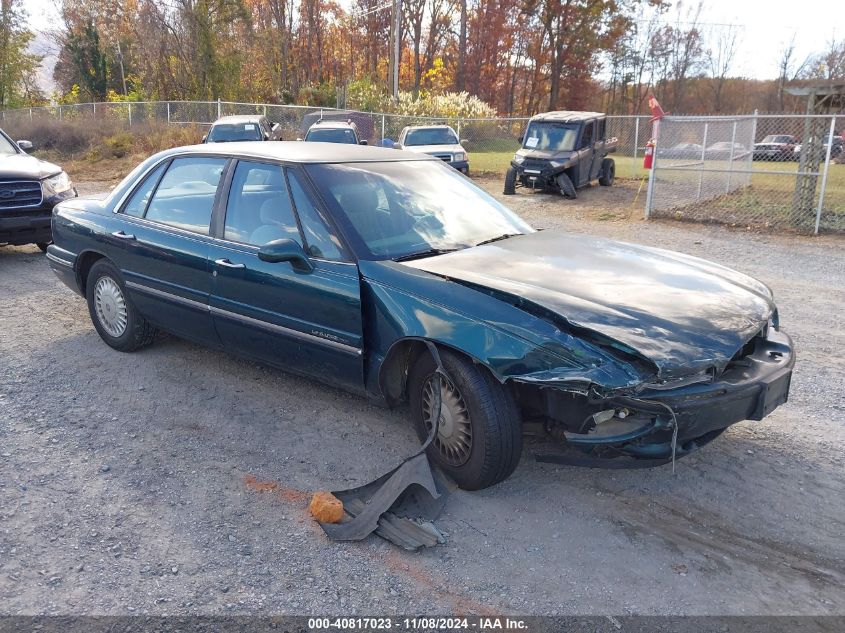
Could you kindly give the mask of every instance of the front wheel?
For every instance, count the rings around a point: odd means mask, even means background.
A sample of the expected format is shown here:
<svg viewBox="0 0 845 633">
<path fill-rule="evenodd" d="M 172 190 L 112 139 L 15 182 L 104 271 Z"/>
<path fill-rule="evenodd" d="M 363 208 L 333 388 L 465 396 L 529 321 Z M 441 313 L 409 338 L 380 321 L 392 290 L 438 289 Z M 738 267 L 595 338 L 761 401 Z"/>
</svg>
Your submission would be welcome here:
<svg viewBox="0 0 845 633">
<path fill-rule="evenodd" d="M 577 191 L 570 177 L 565 173 L 560 173 L 556 179 L 558 185 L 563 196 L 568 199 L 573 199 L 577 198 Z"/>
<path fill-rule="evenodd" d="M 101 259 L 94 263 L 89 272 L 87 280 L 86 293 L 90 316 L 99 335 L 109 346 L 120 351 L 130 352 L 150 344 L 154 338 L 155 330 L 138 311 L 127 295 L 121 275 L 115 266 L 107 260 Z"/>
<path fill-rule="evenodd" d="M 599 180 L 599 184 L 603 186 L 612 186 L 615 179 L 615 163 L 613 159 L 609 158 L 603 158 L 601 166 L 601 170 Z"/>
<path fill-rule="evenodd" d="M 516 186 L 516 171 L 512 166 L 506 171 L 503 193 L 505 195 L 514 195 Z"/>
<path fill-rule="evenodd" d="M 440 416 L 438 434 L 427 450 L 428 457 L 435 463 L 463 489 L 476 490 L 491 486 L 507 478 L 515 469 L 520 459 L 522 446 L 522 432 L 518 409 L 512 395 L 493 376 L 487 369 L 447 350 L 442 350 L 440 356 L 448 377 L 440 380 L 440 412 L 432 410 L 436 402 L 435 360 L 428 354 L 423 354 L 416 360 L 409 373 L 409 399 L 416 431 L 421 440 L 426 440 L 433 426 L 436 414 Z"/>
</svg>

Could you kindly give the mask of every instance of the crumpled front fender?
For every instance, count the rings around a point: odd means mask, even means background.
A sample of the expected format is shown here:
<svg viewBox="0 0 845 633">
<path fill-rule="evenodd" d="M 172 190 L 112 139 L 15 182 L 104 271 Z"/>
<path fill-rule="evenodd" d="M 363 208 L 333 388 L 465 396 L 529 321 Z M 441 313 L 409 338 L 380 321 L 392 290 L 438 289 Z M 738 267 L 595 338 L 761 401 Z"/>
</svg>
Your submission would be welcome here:
<svg viewBox="0 0 845 633">
<path fill-rule="evenodd" d="M 393 369 L 392 357 L 403 344 L 416 340 L 428 340 L 464 353 L 485 366 L 502 382 L 513 381 L 542 384 L 585 394 L 592 386 L 599 385 L 603 391 L 629 390 L 642 382 L 643 378 L 632 366 L 610 355 L 602 349 L 561 330 L 548 322 L 492 297 L 435 275 L 393 262 L 359 262 L 362 275 L 362 300 L 365 312 L 365 338 L 368 342 L 365 372 L 368 392 L 384 398 L 384 372 Z"/>
</svg>

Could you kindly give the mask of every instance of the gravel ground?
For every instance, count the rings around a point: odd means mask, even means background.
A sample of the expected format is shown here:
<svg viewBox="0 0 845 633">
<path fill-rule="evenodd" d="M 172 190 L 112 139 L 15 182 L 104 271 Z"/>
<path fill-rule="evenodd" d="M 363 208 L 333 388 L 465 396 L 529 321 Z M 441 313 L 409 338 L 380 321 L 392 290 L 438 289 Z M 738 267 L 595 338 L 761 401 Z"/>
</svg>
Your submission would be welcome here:
<svg viewBox="0 0 845 633">
<path fill-rule="evenodd" d="M 794 336 L 799 356 L 790 402 L 761 423 L 743 422 L 672 470 L 599 471 L 539 464 L 531 458 L 539 445 L 528 441 L 520 467 L 509 480 L 487 491 L 454 494 L 438 524 L 448 535 L 448 544 L 415 554 L 401 551 L 374 536 L 361 543 L 330 543 L 305 511 L 310 491 L 353 486 L 377 477 L 415 449 L 416 442 L 403 411 L 386 411 L 339 391 L 166 336 L 139 354 L 119 354 L 102 343 L 91 325 L 84 302 L 59 283 L 35 247 L 0 248 L 0 584 L 0 614 L 441 613 L 604 614 L 845 614 L 845 528 L 843 430 L 845 255 L 841 239 L 758 235 L 717 227 L 641 222 L 633 184 L 615 187 L 586 189 L 574 204 L 549 195 L 524 193 L 504 200 L 536 226 L 620 238 L 704 256 L 760 278 L 776 291 L 783 326 Z M 498 196 L 502 183 L 490 180 L 480 182 Z M 100 182 L 83 183 L 82 193 L 102 189 Z"/>
</svg>

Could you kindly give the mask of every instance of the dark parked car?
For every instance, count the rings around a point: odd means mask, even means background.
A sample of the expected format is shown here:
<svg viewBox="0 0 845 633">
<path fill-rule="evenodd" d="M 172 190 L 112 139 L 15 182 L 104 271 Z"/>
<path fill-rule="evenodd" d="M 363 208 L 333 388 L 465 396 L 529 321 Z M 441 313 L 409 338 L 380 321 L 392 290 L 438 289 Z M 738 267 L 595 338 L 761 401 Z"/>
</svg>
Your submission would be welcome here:
<svg viewBox="0 0 845 633">
<path fill-rule="evenodd" d="M 665 148 L 657 147 L 657 155 L 659 159 L 671 159 L 702 160 L 704 149 L 702 145 L 694 143 L 679 143 L 671 147 Z"/>
<path fill-rule="evenodd" d="M 350 110 L 322 109 L 304 114 L 300 122 L 300 130 L 299 137 L 304 138 L 310 128 L 318 121 L 333 121 L 342 123 L 351 122 L 355 124 L 359 139 L 370 141 L 376 139 L 376 127 L 374 124 L 374 118 L 372 114 Z"/>
<path fill-rule="evenodd" d="M 428 126 L 407 126 L 402 130 L 398 142 L 393 145 L 394 148 L 432 155 L 442 160 L 465 174 L 469 176 L 469 163 L 467 153 L 456 133 L 449 125 L 430 125 Z"/>
<path fill-rule="evenodd" d="M 786 161 L 795 160 L 796 156 L 795 152 L 795 148 L 798 143 L 798 139 L 791 135 L 768 135 L 759 143 L 755 143 L 753 153 L 753 160 L 764 161 Z"/>
<path fill-rule="evenodd" d="M 59 166 L 29 155 L 23 150 L 33 148 L 29 141 L 14 141 L 0 129 L 0 244 L 18 245 L 35 244 L 44 251 L 51 240 L 51 219 L 53 207 L 59 202 L 77 194 L 69 177 Z"/>
<path fill-rule="evenodd" d="M 394 406 L 406 401 L 420 438 L 439 425 L 428 455 L 464 488 L 482 488 L 507 478 L 520 460 L 523 420 L 541 421 L 551 435 L 596 457 L 663 463 L 703 446 L 736 421 L 762 418 L 787 399 L 794 358 L 790 338 L 781 330 L 772 294 L 764 284 L 737 272 L 697 258 L 658 249 L 551 231 L 539 232 L 442 161 L 428 156 L 384 148 L 284 142 L 188 146 L 159 153 L 141 164 L 103 200 L 78 199 L 61 203 L 54 214 L 54 244 L 47 249 L 51 268 L 71 288 L 86 298 L 93 324 L 104 341 L 117 350 L 132 351 L 152 343 L 157 328 L 315 378 Z"/>
<path fill-rule="evenodd" d="M 271 123 L 266 116 L 254 115 L 239 115 L 235 116 L 224 116 L 215 121 L 207 134 L 203 139 L 204 143 L 223 142 L 252 141 L 276 141 L 281 140 L 281 134 L 282 130 L 280 125 Z"/>
<path fill-rule="evenodd" d="M 716 160 L 720 161 L 727 160 L 732 160 L 737 161 L 749 158 L 750 150 L 740 143 L 725 141 L 714 143 L 706 148 L 704 155 L 705 160 Z"/>
<path fill-rule="evenodd" d="M 555 111 L 536 115 L 530 119 L 525 133 L 520 140 L 522 148 L 517 151 L 505 176 L 504 195 L 513 195 L 517 186 L 558 191 L 568 198 L 576 198 L 578 188 L 584 187 L 596 180 L 603 186 L 612 186 L 615 176 L 615 162 L 606 155 L 616 150 L 617 140 L 606 138 L 606 115 L 594 112 Z"/>
<path fill-rule="evenodd" d="M 311 126 L 305 136 L 304 141 L 311 142 L 323 142 L 345 144 L 353 144 L 368 145 L 367 140 L 361 139 L 357 125 L 352 121 L 319 120 Z"/>
</svg>

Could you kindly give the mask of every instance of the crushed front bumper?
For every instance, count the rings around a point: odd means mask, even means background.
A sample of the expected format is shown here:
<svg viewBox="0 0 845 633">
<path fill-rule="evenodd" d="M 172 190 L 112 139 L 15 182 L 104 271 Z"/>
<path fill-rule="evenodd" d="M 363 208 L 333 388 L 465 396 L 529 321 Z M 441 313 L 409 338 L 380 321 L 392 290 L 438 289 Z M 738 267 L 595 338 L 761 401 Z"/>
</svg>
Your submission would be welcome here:
<svg viewBox="0 0 845 633">
<path fill-rule="evenodd" d="M 631 396 L 615 397 L 593 403 L 595 410 L 625 410 L 628 414 L 629 425 L 617 420 L 615 428 L 624 432 L 602 433 L 600 424 L 584 433 L 565 432 L 566 443 L 583 449 L 593 457 L 629 457 L 662 463 L 672 458 L 690 453 L 716 437 L 728 426 L 744 420 L 761 420 L 788 399 L 795 359 L 792 341 L 786 333 L 770 328 L 767 334 L 756 338 L 750 353 L 730 363 L 716 381 L 691 384 L 673 389 L 645 389 Z"/>
</svg>

